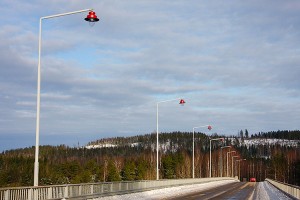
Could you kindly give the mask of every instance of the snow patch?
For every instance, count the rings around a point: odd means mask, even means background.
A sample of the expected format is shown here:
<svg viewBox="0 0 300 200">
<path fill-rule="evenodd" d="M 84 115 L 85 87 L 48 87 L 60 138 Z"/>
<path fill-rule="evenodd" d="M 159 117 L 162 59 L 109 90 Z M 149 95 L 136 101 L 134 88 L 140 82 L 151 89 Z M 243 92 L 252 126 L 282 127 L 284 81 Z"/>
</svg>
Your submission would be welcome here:
<svg viewBox="0 0 300 200">
<path fill-rule="evenodd" d="M 269 183 L 270 182 L 265 181 L 263 182 L 259 182 L 256 188 L 256 194 L 254 199 L 259 200 L 263 199 L 264 200 L 290 200 L 291 198 L 289 197 L 281 191 Z"/>
<path fill-rule="evenodd" d="M 103 148 L 113 147 L 117 147 L 118 146 L 113 144 L 107 143 L 103 144 L 91 145 L 85 146 L 86 149 L 90 149 Z"/>
</svg>

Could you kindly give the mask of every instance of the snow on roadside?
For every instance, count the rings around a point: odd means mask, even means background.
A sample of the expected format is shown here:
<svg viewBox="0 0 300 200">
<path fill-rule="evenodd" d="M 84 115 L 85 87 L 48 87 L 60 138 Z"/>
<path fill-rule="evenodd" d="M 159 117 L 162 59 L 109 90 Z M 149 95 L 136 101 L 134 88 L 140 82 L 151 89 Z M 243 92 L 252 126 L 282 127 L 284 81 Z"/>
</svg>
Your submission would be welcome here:
<svg viewBox="0 0 300 200">
<path fill-rule="evenodd" d="M 287 200 L 292 199 L 286 195 L 278 189 L 269 183 L 270 182 L 265 181 L 263 182 L 259 182 L 256 188 L 256 192 L 255 190 L 256 195 L 255 195 L 254 199 L 261 200 L 261 199 L 266 200 Z"/>
<path fill-rule="evenodd" d="M 128 194 L 122 195 L 109 196 L 107 197 L 96 198 L 93 200 L 131 200 L 136 199 L 151 200 L 164 199 L 184 195 L 182 194 L 194 193 L 192 192 L 202 191 L 213 188 L 219 186 L 225 185 L 233 182 L 237 182 L 234 180 L 223 180 L 221 181 L 217 181 L 205 183 L 189 185 L 178 186 L 167 188 L 153 190 L 142 192 Z"/>
<path fill-rule="evenodd" d="M 264 182 L 258 182 L 255 190 L 255 197 L 253 199 L 259 200 L 261 199 L 266 200 L 270 200 L 269 196 L 264 186 Z"/>
</svg>

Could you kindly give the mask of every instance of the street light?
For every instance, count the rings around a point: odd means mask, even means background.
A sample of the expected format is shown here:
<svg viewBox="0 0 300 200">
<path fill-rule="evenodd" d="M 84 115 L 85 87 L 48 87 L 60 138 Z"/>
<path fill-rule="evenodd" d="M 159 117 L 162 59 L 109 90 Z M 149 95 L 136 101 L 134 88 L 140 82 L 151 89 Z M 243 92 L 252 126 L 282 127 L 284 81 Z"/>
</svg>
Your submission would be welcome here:
<svg viewBox="0 0 300 200">
<path fill-rule="evenodd" d="M 229 167 L 228 162 L 229 164 L 228 159 L 229 161 L 228 155 L 232 153 L 236 153 L 236 151 L 229 151 L 231 152 L 227 152 L 227 177 L 229 177 Z"/>
<path fill-rule="evenodd" d="M 211 141 L 218 141 L 219 140 L 224 141 L 224 138 L 216 138 L 214 139 L 210 139 L 210 162 L 209 169 L 209 173 L 210 177 L 209 175 L 210 179 L 211 177 L 212 163 L 211 162 Z"/>
<path fill-rule="evenodd" d="M 38 57 L 38 67 L 37 88 L 37 104 L 36 125 L 36 138 L 35 153 L 34 174 L 34 186 L 38 186 L 39 165 L 38 159 L 39 155 L 39 139 L 40 119 L 40 95 L 41 75 L 41 46 L 42 26 L 42 20 L 52 18 L 59 17 L 67 15 L 75 14 L 89 11 L 89 13 L 85 19 L 86 21 L 94 23 L 95 22 L 99 21 L 99 20 L 96 15 L 95 12 L 91 11 L 94 9 L 86 9 L 82 10 L 70 12 L 59 14 L 42 17 L 40 18 L 39 23 L 39 36 Z"/>
<path fill-rule="evenodd" d="M 212 127 L 211 125 L 205 125 L 203 126 L 193 127 L 193 147 L 192 151 L 193 153 L 192 160 L 193 158 L 192 162 L 193 166 L 192 173 L 193 179 L 195 176 L 195 161 L 194 163 L 195 158 L 194 160 L 195 154 L 195 147 L 194 136 L 195 130 L 196 128 L 200 128 L 207 127 L 209 131 L 210 129 L 211 131 Z"/>
<path fill-rule="evenodd" d="M 225 146 L 221 147 L 221 171 L 220 176 L 223 177 L 223 155 L 222 150 L 225 148 L 231 148 L 231 146 Z"/>
<path fill-rule="evenodd" d="M 159 160 L 158 156 L 159 148 L 158 130 L 158 113 L 159 103 L 163 103 L 172 101 L 176 101 L 179 100 L 179 104 L 182 105 L 183 105 L 187 102 L 184 101 L 184 99 L 178 98 L 174 99 L 166 100 L 158 102 L 157 103 L 157 112 L 156 116 L 157 120 L 156 119 L 157 125 L 157 146 L 156 150 L 157 154 L 157 160 L 156 165 L 157 163 L 156 170 L 156 180 L 159 180 L 159 168 L 158 170 L 159 164 Z"/>
<path fill-rule="evenodd" d="M 92 11 L 91 10 L 85 19 L 85 21 L 88 21 L 90 25 L 90 26 L 94 26 L 95 22 L 99 21 L 99 19 L 97 17 L 95 12 Z"/>
<path fill-rule="evenodd" d="M 239 178 L 241 181 L 240 172 L 240 161 L 245 161 L 247 159 L 239 159 L 241 160 L 236 160 L 236 162 L 239 162 Z"/>
<path fill-rule="evenodd" d="M 232 169 L 232 175 L 231 173 L 232 177 L 234 177 L 233 168 L 233 162 L 234 158 L 238 158 L 240 156 L 232 156 L 232 167 L 231 165 Z"/>
</svg>

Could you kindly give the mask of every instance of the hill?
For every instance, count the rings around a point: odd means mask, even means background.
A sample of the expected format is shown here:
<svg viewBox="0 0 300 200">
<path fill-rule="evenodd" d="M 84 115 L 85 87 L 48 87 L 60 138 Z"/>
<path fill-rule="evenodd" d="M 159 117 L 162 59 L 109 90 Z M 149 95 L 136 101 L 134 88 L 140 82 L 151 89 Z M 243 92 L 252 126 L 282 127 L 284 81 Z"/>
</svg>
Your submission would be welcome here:
<svg viewBox="0 0 300 200">
<path fill-rule="evenodd" d="M 70 147 L 64 145 L 56 146 L 41 146 L 39 162 L 40 166 L 40 185 L 77 183 L 107 181 L 146 180 L 156 178 L 156 134 L 149 134 L 130 137 L 122 137 L 101 139 L 90 142 L 83 147 L 78 148 Z M 246 178 L 255 177 L 259 180 L 263 180 L 267 177 L 299 185 L 300 181 L 300 176 L 296 173 L 300 168 L 299 136 L 299 131 L 278 131 L 274 132 L 260 133 L 249 136 L 243 135 L 226 137 L 215 134 L 210 137 L 214 138 L 225 137 L 224 142 L 218 141 L 212 142 L 212 176 L 216 176 L 227 175 L 227 171 L 231 174 L 231 163 L 234 163 L 234 172 L 240 171 L 241 176 Z M 160 178 L 188 178 L 192 177 L 192 152 L 193 140 L 191 132 L 159 133 L 160 149 L 159 153 L 160 155 L 159 163 L 160 173 Z M 0 155 L 0 187 L 33 185 L 34 146 L 30 148 L 19 149 L 2 152 Z M 209 137 L 206 135 L 197 131 L 195 134 L 195 177 L 209 177 Z M 247 161 L 233 162 L 230 156 L 228 158 L 228 151 L 236 151 L 235 155 L 240 157 L 235 160 L 242 159 Z M 220 148 L 229 144 L 232 148 Z M 227 156 L 229 162 L 227 170 Z"/>
</svg>

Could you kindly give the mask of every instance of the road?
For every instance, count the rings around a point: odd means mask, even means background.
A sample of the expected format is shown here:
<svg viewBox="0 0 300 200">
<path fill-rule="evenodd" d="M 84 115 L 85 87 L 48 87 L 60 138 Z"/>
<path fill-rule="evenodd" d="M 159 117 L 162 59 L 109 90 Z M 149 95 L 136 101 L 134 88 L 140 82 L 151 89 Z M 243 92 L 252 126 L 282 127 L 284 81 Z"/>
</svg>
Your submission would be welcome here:
<svg viewBox="0 0 300 200">
<path fill-rule="evenodd" d="M 205 199 L 214 200 L 222 200 L 226 199 L 231 200 L 240 199 L 244 200 L 253 199 L 254 190 L 256 186 L 256 183 L 250 182 L 236 182 L 225 185 L 216 187 L 212 189 L 205 190 L 198 192 L 186 194 L 172 198 L 168 198 L 168 199 L 175 200 L 182 200 L 186 199 L 191 200 L 207 200 Z"/>
<path fill-rule="evenodd" d="M 236 180 L 225 180 L 223 181 L 219 181 L 188 185 L 184 185 L 172 187 L 168 187 L 164 188 L 135 193 L 135 192 L 122 195 L 107 196 L 102 198 L 97 198 L 100 200 L 131 200 L 135 199 L 152 200 L 218 200 L 294 200 L 294 198 L 287 195 L 282 192 L 266 181 L 260 182 L 239 182 Z"/>
</svg>

